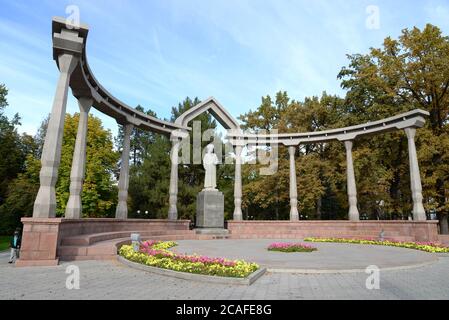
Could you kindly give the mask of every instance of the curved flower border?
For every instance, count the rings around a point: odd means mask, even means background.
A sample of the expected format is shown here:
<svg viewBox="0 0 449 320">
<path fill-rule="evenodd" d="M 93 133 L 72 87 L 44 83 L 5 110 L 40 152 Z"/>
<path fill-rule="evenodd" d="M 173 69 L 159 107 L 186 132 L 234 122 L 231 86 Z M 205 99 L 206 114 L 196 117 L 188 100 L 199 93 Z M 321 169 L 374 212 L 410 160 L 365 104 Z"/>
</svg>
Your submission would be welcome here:
<svg viewBox="0 0 449 320">
<path fill-rule="evenodd" d="M 319 238 L 309 237 L 304 239 L 304 241 L 313 242 L 321 242 L 342 243 L 359 244 L 378 245 L 400 247 L 418 250 L 433 253 L 449 253 L 449 247 L 435 243 L 431 242 L 404 242 L 392 240 L 386 240 L 382 241 L 371 238 L 355 239 L 357 238 Z"/>
<path fill-rule="evenodd" d="M 168 250 L 178 244 L 172 241 L 154 241 L 150 240 L 142 243 L 138 252 L 135 251 L 131 245 L 123 245 L 119 250 L 119 255 L 128 260 L 150 266 L 162 268 L 176 271 L 216 276 L 243 278 L 258 270 L 259 266 L 255 263 L 251 263 L 241 260 L 230 260 L 223 258 L 213 258 L 205 256 L 178 254 Z"/>
<path fill-rule="evenodd" d="M 296 252 L 310 252 L 315 251 L 318 249 L 317 248 L 307 244 L 297 243 L 293 243 L 278 242 L 274 243 L 271 243 L 267 248 L 268 251 L 276 251 L 289 253 Z"/>
</svg>

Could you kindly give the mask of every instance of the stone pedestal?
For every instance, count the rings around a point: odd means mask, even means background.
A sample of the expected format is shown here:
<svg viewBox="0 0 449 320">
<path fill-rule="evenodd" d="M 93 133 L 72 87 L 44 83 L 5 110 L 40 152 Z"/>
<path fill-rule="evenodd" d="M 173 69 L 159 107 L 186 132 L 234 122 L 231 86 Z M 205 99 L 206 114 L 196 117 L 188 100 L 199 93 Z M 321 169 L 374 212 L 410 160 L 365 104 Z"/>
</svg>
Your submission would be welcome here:
<svg viewBox="0 0 449 320">
<path fill-rule="evenodd" d="M 63 219 L 59 218 L 22 218 L 23 227 L 22 244 L 20 250 L 20 257 L 15 264 L 17 267 L 40 266 L 53 266 L 58 265 L 59 260 L 57 256 L 57 250 L 59 239 L 60 225 Z"/>
<path fill-rule="evenodd" d="M 207 189 L 200 192 L 197 197 L 196 225 L 197 228 L 214 229 L 224 229 L 224 195 L 220 191 L 213 189 L 209 190 Z"/>
</svg>

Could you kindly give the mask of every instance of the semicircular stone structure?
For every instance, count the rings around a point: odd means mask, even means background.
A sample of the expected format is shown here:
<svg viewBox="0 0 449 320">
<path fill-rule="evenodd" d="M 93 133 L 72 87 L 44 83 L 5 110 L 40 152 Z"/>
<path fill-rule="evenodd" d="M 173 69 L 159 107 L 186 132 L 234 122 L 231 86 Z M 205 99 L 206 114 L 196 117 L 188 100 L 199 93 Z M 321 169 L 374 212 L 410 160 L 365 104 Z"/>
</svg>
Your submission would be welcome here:
<svg viewBox="0 0 449 320">
<path fill-rule="evenodd" d="M 258 134 L 243 132 L 237 120 L 212 96 L 179 116 L 174 122 L 165 121 L 141 112 L 131 107 L 109 93 L 94 76 L 87 60 L 86 47 L 89 29 L 87 25 L 72 25 L 65 18 L 55 17 L 52 21 L 53 57 L 60 70 L 41 158 L 40 187 L 34 204 L 33 217 L 22 219 L 24 226 L 21 258 L 17 265 L 50 265 L 58 262 L 58 256 L 76 258 L 84 253 L 88 257 L 96 258 L 106 245 L 110 254 L 115 255 L 115 247 L 101 241 L 117 241 L 130 232 L 139 231 L 150 236 L 172 237 L 201 239 L 206 236 L 196 235 L 190 231 L 188 221 L 178 220 L 177 207 L 178 177 L 178 155 L 182 141 L 190 138 L 189 122 L 204 112 L 209 112 L 227 131 L 227 138 L 234 148 L 234 205 L 233 220 L 228 223 L 231 238 L 254 238 L 275 236 L 334 235 L 378 234 L 381 228 L 396 236 L 431 241 L 438 239 L 436 221 L 427 221 L 422 201 L 422 189 L 415 140 L 416 129 L 424 125 L 429 112 L 418 109 L 380 120 L 348 127 L 316 132 L 296 133 Z M 413 220 L 391 223 L 359 221 L 356 186 L 352 155 L 353 142 L 360 136 L 378 134 L 395 130 L 404 130 L 408 140 L 411 191 L 413 203 Z M 327 142 L 331 140 L 341 141 L 345 145 L 347 165 L 348 222 L 312 222 L 306 223 L 299 221 L 295 158 L 296 150 L 300 144 Z M 118 202 L 114 219 L 82 219 L 82 209 L 81 196 L 85 171 L 87 124 L 89 111 L 92 107 L 115 119 L 123 128 L 124 135 L 118 187 Z M 127 201 L 128 197 L 130 137 L 134 127 L 170 136 L 172 144 L 168 220 L 148 222 L 128 219 Z M 290 172 L 290 221 L 242 221 L 242 151 L 244 147 L 259 144 L 275 147 L 282 145 L 288 148 Z M 69 88 L 78 101 L 80 116 L 70 176 L 70 194 L 64 218 L 56 218 L 56 196 L 55 187 L 58 177 L 65 117 Z"/>
</svg>

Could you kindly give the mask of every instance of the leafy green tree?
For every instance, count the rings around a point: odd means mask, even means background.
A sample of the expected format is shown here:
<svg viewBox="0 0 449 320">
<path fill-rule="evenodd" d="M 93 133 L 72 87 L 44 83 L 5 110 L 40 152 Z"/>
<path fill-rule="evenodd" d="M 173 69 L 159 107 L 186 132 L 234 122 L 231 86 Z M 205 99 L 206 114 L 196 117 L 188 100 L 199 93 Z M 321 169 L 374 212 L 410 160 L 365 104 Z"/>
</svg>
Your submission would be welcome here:
<svg viewBox="0 0 449 320">
<path fill-rule="evenodd" d="M 130 141 L 130 161 L 133 166 L 141 165 L 145 156 L 147 152 L 147 148 L 155 141 L 156 134 L 150 131 L 147 131 L 134 127 L 131 134 Z M 122 150 L 123 144 L 124 131 L 122 126 L 120 125 L 118 135 L 115 139 L 115 143 L 118 150 Z M 150 116 L 156 117 L 156 113 L 151 110 L 145 111 L 142 106 L 138 105 L 136 108 L 137 111 L 144 113 Z"/>
<path fill-rule="evenodd" d="M 4 203 L 0 207 L 0 234 L 11 234 L 15 229 L 21 225 L 20 222 L 21 217 L 28 217 L 32 216 L 34 202 L 39 188 L 39 182 L 40 160 L 36 159 L 31 153 L 27 157 L 25 164 L 25 172 L 19 173 L 17 178 L 12 181 L 8 186 L 7 196 Z"/>
<path fill-rule="evenodd" d="M 160 135 L 156 135 L 154 142 L 145 149 L 145 154 L 141 166 L 131 166 L 129 190 L 130 200 L 130 211 L 129 216 L 136 218 L 166 218 L 168 210 L 168 201 L 170 174 L 170 153 L 171 143 L 167 137 Z"/>
<path fill-rule="evenodd" d="M 3 109 L 8 105 L 7 98 L 8 91 L 5 85 L 4 84 L 0 84 L 0 111 L 3 117 Z"/>
<path fill-rule="evenodd" d="M 35 196 L 32 185 L 26 183 L 24 176 L 26 176 L 30 160 L 28 156 L 36 153 L 36 145 L 32 137 L 26 134 L 21 135 L 17 132 L 17 128 L 20 124 L 20 117 L 16 113 L 11 120 L 4 113 L 4 109 L 8 106 L 7 99 L 7 95 L 8 91 L 4 85 L 0 85 L 0 153 L 2 156 L 0 160 L 0 181 L 2 181 L 0 188 L 0 234 L 5 234 L 10 233 L 19 225 L 22 212 L 23 206 L 27 206 L 30 199 L 29 195 Z"/>
<path fill-rule="evenodd" d="M 113 217 L 117 199 L 117 189 L 114 185 L 113 176 L 119 156 L 119 154 L 113 150 L 113 142 L 110 130 L 105 130 L 102 126 L 100 118 L 89 116 L 88 124 L 86 158 L 86 170 L 82 194 L 83 215 L 87 217 Z M 63 216 L 69 196 L 70 176 L 72 161 L 79 119 L 79 114 L 75 113 L 73 116 L 69 114 L 66 115 L 64 130 L 64 136 L 62 145 L 61 160 L 56 188 L 57 196 L 57 215 Z"/>
<path fill-rule="evenodd" d="M 15 114 L 13 118 L 9 119 L 4 113 L 4 109 L 8 106 L 7 97 L 8 90 L 4 85 L 0 84 L 0 154 L 2 155 L 0 159 L 0 181 L 3 181 L 0 185 L 0 205 L 4 202 L 7 192 L 9 184 L 16 178 L 19 173 L 23 172 L 26 157 L 28 144 L 27 143 L 28 139 L 25 134 L 22 142 L 22 136 L 17 132 L 17 128 L 20 124 L 20 118 L 18 114 Z"/>
</svg>

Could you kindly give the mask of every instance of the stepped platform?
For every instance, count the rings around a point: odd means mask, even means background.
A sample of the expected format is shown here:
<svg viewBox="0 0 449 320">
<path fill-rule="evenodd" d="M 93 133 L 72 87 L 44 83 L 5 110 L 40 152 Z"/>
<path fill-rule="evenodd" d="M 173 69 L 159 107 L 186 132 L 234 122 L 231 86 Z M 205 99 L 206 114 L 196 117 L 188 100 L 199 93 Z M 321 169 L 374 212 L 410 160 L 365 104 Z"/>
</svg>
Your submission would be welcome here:
<svg viewBox="0 0 449 320">
<path fill-rule="evenodd" d="M 175 221 L 156 219 L 152 220 L 146 219 L 94 219 L 90 218 L 80 219 L 51 218 L 47 219 L 33 218 L 22 218 L 24 226 L 21 253 L 21 258 L 17 261 L 16 266 L 32 266 L 57 265 L 60 260 L 110 259 L 116 255 L 118 244 L 124 241 L 129 241 L 131 233 L 140 233 L 143 239 L 177 240 L 184 239 L 195 239 L 195 233 L 190 228 L 190 220 L 179 220 Z"/>
<path fill-rule="evenodd" d="M 136 233 L 140 234 L 142 240 L 184 240 L 195 239 L 195 233 L 190 230 L 163 230 L 143 231 L 135 230 L 137 231 L 117 232 L 112 232 L 81 235 L 68 237 L 61 240 L 61 245 L 58 247 L 57 254 L 60 260 L 64 261 L 81 260 L 104 260 L 115 259 L 119 246 L 130 242 L 130 237 L 132 233 Z"/>
<path fill-rule="evenodd" d="M 104 260 L 115 259 L 118 246 L 130 242 L 130 234 L 139 232 L 142 240 L 213 240 L 252 239 L 302 239 L 306 237 L 374 238 L 379 238 L 380 232 L 384 230 L 384 239 L 388 239 L 400 241 L 427 241 L 449 243 L 449 237 L 438 235 L 438 226 L 437 221 L 416 222 L 412 221 L 362 221 L 358 222 L 346 221 L 227 221 L 227 229 L 222 232 L 204 232 L 204 230 L 190 230 L 190 220 L 182 220 L 172 221 L 168 220 L 128 219 L 124 220 L 112 219 L 77 219 L 73 220 L 61 218 L 42 219 L 36 218 L 22 218 L 24 224 L 21 256 L 15 265 L 20 266 L 40 266 L 57 265 L 60 260 L 66 261 L 79 260 Z"/>
</svg>

